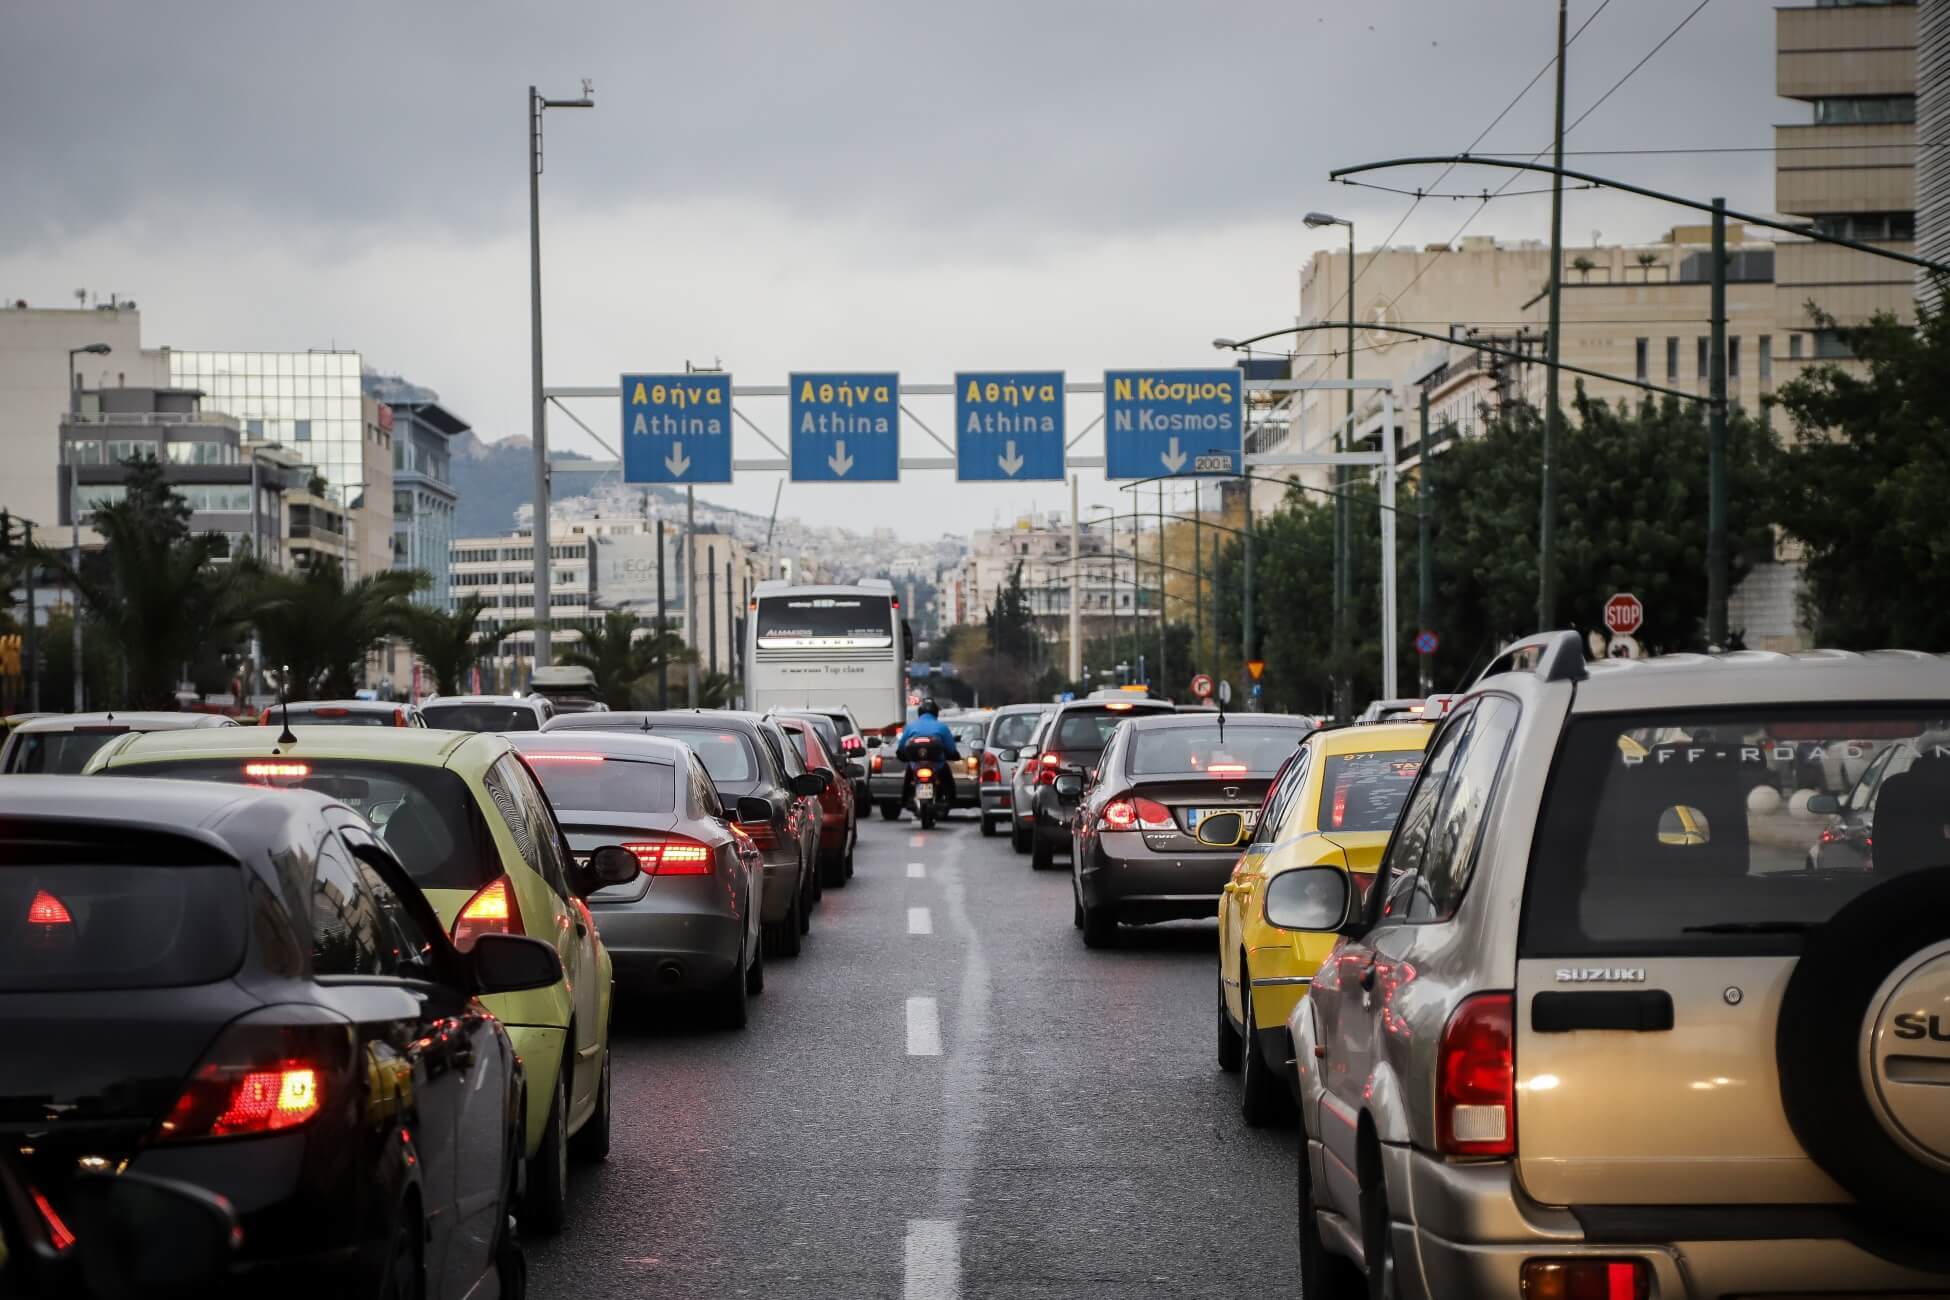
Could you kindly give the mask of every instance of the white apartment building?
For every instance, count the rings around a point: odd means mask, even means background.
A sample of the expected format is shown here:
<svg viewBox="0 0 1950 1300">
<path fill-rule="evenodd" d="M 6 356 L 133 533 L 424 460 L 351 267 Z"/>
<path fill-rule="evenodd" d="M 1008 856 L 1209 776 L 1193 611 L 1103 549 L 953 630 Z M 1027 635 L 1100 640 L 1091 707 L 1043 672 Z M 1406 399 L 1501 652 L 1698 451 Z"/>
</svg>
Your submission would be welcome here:
<svg viewBox="0 0 1950 1300">
<path fill-rule="evenodd" d="M 1078 534 L 1080 565 L 1072 565 L 1070 532 L 1066 516 L 1053 514 L 1040 518 L 1021 516 L 1012 525 L 975 532 L 963 563 L 942 575 L 941 620 L 944 626 L 985 623 L 990 608 L 1020 564 L 1025 595 L 1046 637 L 1067 638 L 1073 568 L 1077 570 L 1085 639 L 1111 631 L 1111 621 L 1118 618 L 1155 619 L 1158 602 L 1158 571 L 1141 546 L 1134 566 L 1134 536 L 1128 516 L 1118 520 L 1114 531 L 1110 520 L 1085 521 Z"/>
</svg>

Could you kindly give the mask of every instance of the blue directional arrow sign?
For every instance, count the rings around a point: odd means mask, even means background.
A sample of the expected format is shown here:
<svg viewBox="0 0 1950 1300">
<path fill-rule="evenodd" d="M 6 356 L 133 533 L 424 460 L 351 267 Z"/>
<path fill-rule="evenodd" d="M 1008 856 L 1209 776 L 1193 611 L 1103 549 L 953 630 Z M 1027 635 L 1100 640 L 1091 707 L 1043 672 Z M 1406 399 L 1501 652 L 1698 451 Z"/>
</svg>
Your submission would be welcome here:
<svg viewBox="0 0 1950 1300">
<path fill-rule="evenodd" d="M 794 373 L 789 377 L 790 475 L 794 482 L 837 482 L 898 481 L 899 471 L 899 378 L 896 372 L 862 373 Z"/>
<path fill-rule="evenodd" d="M 1236 368 L 1108 371 L 1105 378 L 1106 472 L 1109 479 L 1142 479 L 1165 476 L 1234 475 L 1243 470 L 1243 376 Z"/>
<path fill-rule="evenodd" d="M 955 376 L 957 476 L 962 481 L 1062 480 L 1064 476 L 1065 422 L 1065 377 L 1061 371 L 961 372 Z"/>
<path fill-rule="evenodd" d="M 726 484 L 732 481 L 731 378 L 727 373 L 704 374 L 625 374 L 621 376 L 623 461 L 625 482 L 661 484 Z"/>
</svg>

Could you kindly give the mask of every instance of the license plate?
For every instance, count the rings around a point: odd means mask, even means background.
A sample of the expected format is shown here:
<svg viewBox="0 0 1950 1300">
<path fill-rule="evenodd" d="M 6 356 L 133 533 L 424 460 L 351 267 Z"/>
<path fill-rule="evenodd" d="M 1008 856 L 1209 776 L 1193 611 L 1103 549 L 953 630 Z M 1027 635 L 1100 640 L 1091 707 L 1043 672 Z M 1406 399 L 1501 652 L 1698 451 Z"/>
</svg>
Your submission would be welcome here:
<svg viewBox="0 0 1950 1300">
<path fill-rule="evenodd" d="M 1243 813 L 1244 830 L 1250 831 L 1256 828 L 1259 811 L 1257 807 L 1243 808 L 1189 808 L 1184 811 L 1185 823 L 1188 831 L 1194 832 L 1202 819 L 1208 816 L 1224 813 Z"/>
<path fill-rule="evenodd" d="M 934 796 L 934 790 L 932 785 L 927 783 L 918 783 L 915 788 L 915 798 L 917 802 L 933 801 Z"/>
</svg>

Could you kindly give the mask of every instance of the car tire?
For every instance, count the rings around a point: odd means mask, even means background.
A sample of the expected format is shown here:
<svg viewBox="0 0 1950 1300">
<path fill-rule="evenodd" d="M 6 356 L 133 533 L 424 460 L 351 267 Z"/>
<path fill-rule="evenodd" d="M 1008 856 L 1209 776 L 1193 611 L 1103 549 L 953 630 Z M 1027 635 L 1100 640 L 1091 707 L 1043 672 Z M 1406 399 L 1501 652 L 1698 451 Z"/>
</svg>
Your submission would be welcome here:
<svg viewBox="0 0 1950 1300">
<path fill-rule="evenodd" d="M 819 875 L 823 886 L 835 889 L 844 888 L 847 878 L 842 853 L 836 852 L 820 860 Z"/>
<path fill-rule="evenodd" d="M 981 833 L 984 838 L 994 838 L 998 833 L 994 818 L 985 814 L 980 818 Z"/>
<path fill-rule="evenodd" d="M 1361 1228 L 1364 1254 L 1366 1258 L 1365 1294 L 1368 1300 L 1396 1300 L 1399 1295 L 1387 1190 L 1378 1151 L 1370 1159 L 1372 1167 L 1363 1181 L 1360 1192 Z"/>
<path fill-rule="evenodd" d="M 879 809 L 882 819 L 889 822 L 899 821 L 903 808 L 899 802 L 891 801 L 884 801 L 879 804 Z"/>
<path fill-rule="evenodd" d="M 1241 1113 L 1249 1127 L 1260 1128 L 1273 1126 L 1285 1122 L 1292 1114 L 1292 1099 L 1283 1082 L 1267 1061 L 1262 1050 L 1248 975 L 1242 962 L 1241 971 L 1241 993 L 1245 1014 L 1242 1059 Z"/>
<path fill-rule="evenodd" d="M 849 822 L 846 848 L 843 864 L 844 879 L 851 880 L 855 873 L 855 855 L 857 848 L 858 833 L 857 820 Z"/>
<path fill-rule="evenodd" d="M 1032 836 L 1031 861 L 1032 869 L 1038 871 L 1054 869 L 1054 853 L 1043 836 L 1039 833 Z"/>
<path fill-rule="evenodd" d="M 802 937 L 806 931 L 803 925 L 803 899 L 796 896 L 789 914 L 777 927 L 778 938 L 776 950 L 777 955 L 794 959 L 801 954 L 802 947 Z"/>
<path fill-rule="evenodd" d="M 523 1205 L 523 1220 L 527 1227 L 538 1235 L 551 1236 L 560 1232 L 565 1224 L 568 1151 L 565 1131 L 567 1116 L 566 1081 L 572 1054 L 570 1050 L 558 1070 L 554 1092 L 541 1143 L 534 1155 L 529 1157 Z"/>
<path fill-rule="evenodd" d="M 414 1204 L 410 1201 L 403 1206 L 393 1229 L 378 1293 L 380 1300 L 420 1300 L 425 1294 L 424 1250 L 425 1234 L 421 1218 Z"/>
<path fill-rule="evenodd" d="M 728 975 L 711 996 L 711 1017 L 717 1028 L 732 1031 L 744 1030 L 748 1022 L 749 1014 L 748 1002 L 749 990 L 748 976 L 742 961 Z"/>
<path fill-rule="evenodd" d="M 1025 854 L 1031 851 L 1033 835 L 1031 831 L 1025 829 L 1020 822 L 1015 820 L 1012 812 L 1011 816 L 1012 824 L 1010 837 L 1013 850 L 1018 854 Z"/>
<path fill-rule="evenodd" d="M 921 805 L 917 811 L 917 815 L 923 830 L 932 830 L 936 817 L 932 802 Z"/>
<path fill-rule="evenodd" d="M 588 1163 L 600 1163 L 608 1158 L 610 1146 L 611 1108 L 611 1063 L 609 1050 L 605 1047 L 599 1082 L 596 1108 L 582 1128 L 568 1138 L 569 1156 L 578 1161 Z"/>
<path fill-rule="evenodd" d="M 1224 999 L 1224 985 L 1222 975 L 1218 981 L 1216 1052 L 1217 1063 L 1224 1073 L 1238 1073 L 1242 1067 L 1244 1041 L 1239 1030 L 1233 1026 Z"/>
<path fill-rule="evenodd" d="M 1297 1198 L 1301 1293 L 1308 1300 L 1367 1300 L 1367 1284 L 1360 1270 L 1352 1261 L 1327 1249 L 1321 1236 L 1314 1202 L 1311 1163 L 1304 1126 L 1300 1133 L 1297 1167 L 1298 1194 Z"/>
<path fill-rule="evenodd" d="M 1084 921 L 1080 893 L 1073 887 L 1073 927 L 1081 931 Z"/>
<path fill-rule="evenodd" d="M 1083 907 L 1082 912 L 1082 933 L 1085 946 L 1091 949 L 1104 949 L 1116 945 L 1118 924 L 1108 909 Z"/>
</svg>

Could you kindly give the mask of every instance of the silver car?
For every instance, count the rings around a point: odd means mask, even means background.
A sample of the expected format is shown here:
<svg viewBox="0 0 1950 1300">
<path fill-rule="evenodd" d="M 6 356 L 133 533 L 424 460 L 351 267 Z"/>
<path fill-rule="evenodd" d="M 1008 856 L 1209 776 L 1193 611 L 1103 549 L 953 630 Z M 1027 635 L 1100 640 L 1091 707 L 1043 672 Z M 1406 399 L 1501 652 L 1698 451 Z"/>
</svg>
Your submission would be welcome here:
<svg viewBox="0 0 1950 1300">
<path fill-rule="evenodd" d="M 121 734 L 140 732 L 233 726 L 238 723 L 227 715 L 190 712 L 143 712 L 111 711 L 39 716 L 13 727 L 0 751 L 0 773 L 79 774 L 96 752 Z"/>
<path fill-rule="evenodd" d="M 1881 792 L 1869 856 L 1841 867 L 1809 866 L 1808 849 L 1833 827 L 1822 811 L 1845 765 L 1781 760 L 1814 747 L 1871 762 L 1882 749 L 1939 734 L 1950 717 L 1950 661 L 1906 652 L 1690 655 L 1586 664 L 1578 636 L 1565 631 L 1512 645 L 1439 727 L 1365 901 L 1335 866 L 1288 871 L 1263 904 L 1273 925 L 1342 935 L 1288 1022 L 1303 1129 L 1299 1175 L 1302 1290 L 1308 1297 L 1950 1295 L 1943 1214 L 1950 1192 L 1950 748 L 1935 742 Z"/>
<path fill-rule="evenodd" d="M 428 727 L 451 730 L 502 733 L 539 731 L 556 713 L 547 697 L 536 695 L 519 695 L 470 694 L 431 697 L 420 706 L 420 714 Z"/>
<path fill-rule="evenodd" d="M 1010 776 L 1010 835 L 1012 847 L 1017 854 L 1031 854 L 1034 837 L 1034 787 L 1041 750 L 1055 713 L 1053 705 L 1036 722 L 1028 739 L 1017 752 L 1017 758 Z"/>
<path fill-rule="evenodd" d="M 987 729 L 977 758 L 982 832 L 984 836 L 994 836 L 1005 822 L 1013 829 L 1014 800 L 1012 783 L 1022 750 L 1035 731 L 1038 723 L 1052 708 L 1047 704 L 1021 704 L 1000 707 L 989 716 Z"/>
</svg>

